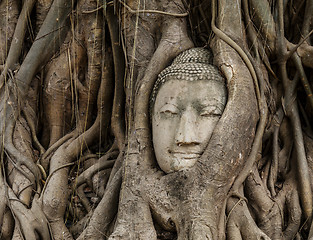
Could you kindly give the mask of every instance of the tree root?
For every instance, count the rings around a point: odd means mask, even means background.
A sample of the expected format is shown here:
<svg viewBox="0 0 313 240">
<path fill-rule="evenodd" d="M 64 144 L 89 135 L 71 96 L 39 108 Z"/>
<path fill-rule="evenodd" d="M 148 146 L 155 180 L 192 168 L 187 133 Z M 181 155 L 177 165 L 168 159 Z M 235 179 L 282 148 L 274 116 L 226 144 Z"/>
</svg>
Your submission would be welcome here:
<svg viewBox="0 0 313 240">
<path fill-rule="evenodd" d="M 95 210 L 91 218 L 87 227 L 80 236 L 78 240 L 88 239 L 93 240 L 102 239 L 107 235 L 107 231 L 110 224 L 114 218 L 117 212 L 119 193 L 122 180 L 122 172 L 120 168 L 117 172 L 111 182 L 108 186 L 102 199 Z M 105 213 L 105 215 L 102 214 Z"/>
<path fill-rule="evenodd" d="M 258 228 L 248 209 L 246 202 L 239 199 L 240 200 L 233 198 L 229 198 L 227 203 L 229 210 L 231 206 L 231 211 L 228 216 L 226 231 L 227 235 L 227 239 L 232 240 L 244 239 L 245 240 L 271 240 L 262 230 Z"/>
<path fill-rule="evenodd" d="M 23 113 L 30 129 L 33 142 L 35 146 L 40 153 L 40 156 L 42 156 L 45 152 L 46 151 L 39 141 L 37 137 L 35 124 L 30 115 L 28 112 L 28 106 L 25 110 L 25 108 L 23 109 Z"/>
<path fill-rule="evenodd" d="M 100 171 L 108 168 L 112 168 L 115 162 L 115 160 L 109 160 L 108 162 L 107 158 L 102 157 L 97 161 L 99 162 L 95 164 L 90 167 L 81 174 L 78 177 L 76 181 L 77 187 L 78 187 L 84 183 L 88 180 L 92 180 L 91 179 L 96 173 Z"/>
<path fill-rule="evenodd" d="M 13 68 L 12 67 L 16 64 L 17 64 L 21 53 L 25 35 L 26 33 L 26 27 L 29 20 L 30 14 L 34 5 L 36 1 L 37 0 L 28 0 L 24 2 L 22 10 L 19 16 L 13 37 L 14 41 L 12 41 L 9 52 L 7 58 L 5 62 L 4 68 L 0 76 L 0 88 L 3 86 L 8 70 Z"/>
<path fill-rule="evenodd" d="M 125 69 L 125 65 L 124 56 L 123 52 L 120 47 L 120 41 L 119 28 L 117 16 L 113 14 L 113 10 L 112 7 L 108 7 L 107 12 L 106 20 L 107 20 L 110 33 L 112 48 L 113 52 L 115 80 L 115 84 L 113 104 L 111 124 L 113 132 L 117 142 L 118 147 L 120 151 L 123 149 L 125 137 L 125 123 L 123 115 L 125 102 L 124 84 L 125 72 L 121 71 L 121 69 Z"/>
<path fill-rule="evenodd" d="M 305 134 L 311 132 L 302 126 L 310 127 L 313 110 L 312 79 L 308 72 L 313 69 L 311 35 L 313 0 L 288 1 L 226 0 L 218 1 L 198 0 L 153 1 L 131 0 L 115 0 L 101 4 L 99 0 L 82 0 L 76 5 L 77 0 L 38 0 L 36 11 L 30 12 L 36 2 L 32 0 L 0 0 L 0 39 L 4 46 L 0 46 L 0 147 L 1 151 L 0 194 L 0 238 L 13 239 L 120 239 L 159 239 L 158 231 L 170 231 L 180 239 L 223 238 L 226 226 L 228 239 L 288 239 L 313 238 L 312 209 L 312 185 L 313 163 L 311 141 L 307 142 Z M 204 153 L 193 168 L 165 175 L 157 166 L 152 148 L 149 109 L 150 92 L 157 76 L 177 54 L 191 47 L 194 43 L 206 47 L 211 44 L 216 63 L 227 79 L 228 97 L 227 105 Z M 48 108 L 45 102 L 38 107 L 42 83 L 47 87 L 51 82 L 54 89 Z M 41 77 L 34 77 L 54 53 L 59 51 L 59 55 L 41 73 Z M 38 36 L 33 40 L 34 22 Z M 64 101 L 64 84 L 69 86 Z M 29 35 L 25 38 L 30 16 Z M 50 120 L 41 127 L 46 115 Z M 304 88 L 296 88 L 300 79 Z M 212 13 L 212 27 L 207 23 Z M 37 116 L 40 120 L 38 131 L 36 127 Z M 23 100 L 29 95 L 33 96 L 30 101 Z M 302 108 L 299 115 L 297 100 Z M 13 33 L 17 41 L 11 43 Z M 23 3 L 18 20 L 19 6 Z M 46 181 L 42 181 L 39 168 Z M 67 35 L 67 41 L 59 48 Z M 272 79 L 268 82 L 267 71 Z M 225 208 L 228 215 L 225 223 Z M 187 14 L 191 20 L 187 24 Z M 241 58 L 233 49 L 241 53 Z M 304 96 L 296 97 L 297 92 Z M 101 197 L 100 203 L 93 209 Z M 115 77 L 113 82 L 113 66 Z M 106 151 L 105 155 L 98 159 Z"/>
<path fill-rule="evenodd" d="M 38 0 L 36 3 L 36 27 L 37 33 L 40 28 L 42 25 L 53 2 L 53 0 Z"/>
<path fill-rule="evenodd" d="M 111 171 L 108 181 L 108 185 L 110 184 L 115 175 L 118 171 L 121 168 L 124 161 L 124 150 L 120 152 Z"/>
<path fill-rule="evenodd" d="M 76 188 L 77 195 L 79 198 L 83 206 L 86 210 L 88 212 L 90 212 L 92 209 L 91 205 L 89 201 L 85 195 L 84 192 L 84 188 L 85 188 L 87 184 L 83 184 L 85 183 L 81 184 Z"/>
<path fill-rule="evenodd" d="M 278 194 L 273 199 L 267 192 L 266 185 L 263 184 L 259 176 L 257 169 L 255 168 L 252 174 L 247 178 L 245 191 L 249 200 L 250 207 L 252 206 L 255 216 L 257 216 L 257 221 L 259 228 L 263 230 L 271 239 L 293 239 L 297 233 L 300 225 L 301 215 L 301 210 L 299 200 L 298 193 L 295 189 L 295 185 L 293 173 L 289 173 L 288 177 L 285 182 L 283 187 Z M 284 209 L 287 209 L 287 214 L 284 214 Z M 283 218 L 288 215 L 288 220 Z"/>
<path fill-rule="evenodd" d="M 61 228 L 67 229 L 64 224 L 63 220 L 63 216 L 66 209 L 68 192 L 67 187 L 68 169 L 63 167 L 68 167 L 69 164 L 73 164 L 72 162 L 77 155 L 82 151 L 89 145 L 90 145 L 99 134 L 98 130 L 100 122 L 99 115 L 96 121 L 93 126 L 84 133 L 71 142 L 67 147 L 61 146 L 56 152 L 53 156 L 50 162 L 50 170 L 49 181 L 46 182 L 45 189 L 42 193 L 41 198 L 43 202 L 43 208 L 46 215 L 49 221 L 52 224 L 56 226 L 64 226 Z M 52 233 L 59 235 L 59 231 Z M 65 234 L 68 235 L 69 233 Z"/>
<path fill-rule="evenodd" d="M 305 217 L 311 222 L 312 212 L 312 191 L 310 183 L 310 179 L 308 169 L 308 165 L 304 148 L 303 137 L 301 127 L 301 123 L 297 105 L 294 100 L 295 92 L 295 85 L 293 88 L 288 78 L 286 60 L 282 60 L 279 64 L 279 67 L 282 78 L 282 82 L 284 87 L 285 97 L 286 102 L 283 105 L 286 112 L 286 115 L 290 118 L 292 126 L 295 142 L 295 148 L 297 155 L 297 166 L 299 173 L 300 194 L 301 204 L 302 202 Z M 284 30 L 283 9 L 283 2 L 279 0 L 278 5 L 278 13 L 279 19 L 278 23 L 279 28 L 278 35 L 278 49 L 279 53 L 278 57 L 282 57 L 280 58 L 283 59 L 287 52 L 287 48 L 285 42 Z"/>
<path fill-rule="evenodd" d="M 15 0 L 9 0 L 7 1 L 1 1 L 0 4 L 0 23 L 1 27 L 0 34 L 0 42 L 3 43 L 0 47 L 0 66 L 1 64 L 0 72 L 2 72 L 4 68 L 8 52 L 8 48 L 10 47 L 12 41 L 12 37 L 18 20 L 19 14 L 19 2 Z"/>
<path fill-rule="evenodd" d="M 235 195 L 239 196 L 238 192 L 240 187 L 243 183 L 249 174 L 250 170 L 257 160 L 257 155 L 262 143 L 262 139 L 263 135 L 266 125 L 268 114 L 268 109 L 265 103 L 264 91 L 264 87 L 262 87 L 263 80 L 262 75 L 258 74 L 256 70 L 257 66 L 252 65 L 251 61 L 248 57 L 246 53 L 239 47 L 240 46 L 219 29 L 215 25 L 215 1 L 213 1 L 212 8 L 212 28 L 214 32 L 217 36 L 223 40 L 238 52 L 238 53 L 244 61 L 246 65 L 249 70 L 254 82 L 257 100 L 259 108 L 259 114 L 260 118 L 254 141 L 252 147 L 251 151 L 247 160 L 243 168 L 233 184 L 230 195 L 234 194 Z"/>
<path fill-rule="evenodd" d="M 51 237 L 50 233 L 49 224 L 42 210 L 41 205 L 37 197 L 34 198 L 32 202 L 32 208 L 28 209 L 17 199 L 13 192 L 9 188 L 9 193 L 10 203 L 9 205 L 14 215 L 15 220 L 18 221 L 18 225 L 22 235 L 26 240 L 35 239 L 39 236 L 43 239 L 50 239 Z"/>
<path fill-rule="evenodd" d="M 77 138 L 78 134 L 75 130 L 67 134 L 61 138 L 51 146 L 47 149 L 47 150 L 43 155 L 40 160 L 41 164 L 44 168 L 47 171 L 50 159 L 52 154 L 61 146 L 66 142 L 71 142 L 76 138 Z M 69 143 L 67 143 L 68 146 Z"/>
<path fill-rule="evenodd" d="M 27 131 L 22 132 L 23 128 L 21 122 L 25 120 L 20 117 L 17 121 L 11 121 L 7 126 L 7 130 L 5 134 L 4 148 L 9 158 L 18 170 L 35 186 L 38 184 L 40 177 L 40 173 L 38 168 L 31 157 L 31 153 L 26 153 L 32 148 L 28 145 L 24 143 L 19 143 L 19 145 L 25 145 L 21 147 L 24 153 L 15 147 L 13 141 L 13 133 L 15 129 L 17 135 L 21 133 L 21 136 L 31 134 Z M 24 171 L 22 166 L 24 166 L 30 171 Z M 18 135 L 19 141 L 23 142 L 23 136 L 22 139 Z"/>
<path fill-rule="evenodd" d="M 103 78 L 101 82 L 100 89 L 98 95 L 98 115 L 93 125 L 88 130 L 69 142 L 60 146 L 53 155 L 50 161 L 50 181 L 46 181 L 45 191 L 42 192 L 41 199 L 43 203 L 43 208 L 46 215 L 52 226 L 53 235 L 59 238 L 65 237 L 70 238 L 70 234 L 63 221 L 63 216 L 65 212 L 67 203 L 68 189 L 67 179 L 68 177 L 68 169 L 64 168 L 60 169 L 60 167 L 72 164 L 73 160 L 78 156 L 100 136 L 103 134 L 99 129 L 107 130 L 106 129 L 108 121 L 107 115 L 110 115 L 110 107 L 108 99 L 110 99 L 111 94 L 110 87 L 109 89 L 111 78 L 110 69 L 106 69 L 103 74 Z M 62 236 L 57 228 L 63 228 L 66 236 Z"/>
<path fill-rule="evenodd" d="M 93 213 L 93 211 L 88 212 L 84 217 L 85 218 L 83 218 L 75 224 L 70 227 L 70 231 L 74 238 L 75 239 L 77 239 L 86 227 L 87 227 L 91 217 L 92 217 Z"/>
</svg>

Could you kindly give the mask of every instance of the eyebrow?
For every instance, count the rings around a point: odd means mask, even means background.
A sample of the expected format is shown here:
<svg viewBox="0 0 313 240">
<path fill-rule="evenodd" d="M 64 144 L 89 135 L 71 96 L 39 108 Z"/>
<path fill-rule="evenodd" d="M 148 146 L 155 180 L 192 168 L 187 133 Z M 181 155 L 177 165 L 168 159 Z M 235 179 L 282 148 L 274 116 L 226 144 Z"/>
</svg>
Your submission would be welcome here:
<svg viewBox="0 0 313 240">
<path fill-rule="evenodd" d="M 162 107 L 168 104 L 170 105 L 174 105 L 173 106 L 178 108 L 178 105 L 174 104 L 176 103 L 167 102 L 163 105 L 162 106 Z"/>
<path fill-rule="evenodd" d="M 222 110 L 224 107 L 225 109 L 226 103 L 225 104 L 220 101 L 216 99 L 212 99 L 215 101 L 208 101 L 202 102 L 196 101 L 191 104 L 194 106 L 199 106 L 200 104 L 201 108 L 211 107 L 209 106 L 215 106 L 219 109 Z"/>
<path fill-rule="evenodd" d="M 203 106 L 201 110 L 206 109 L 207 107 L 211 107 L 211 106 L 216 108 L 213 110 L 217 109 L 222 112 L 224 111 L 224 105 L 220 104 L 216 104 L 218 105 L 214 104 L 214 105 L 209 105 Z"/>
<path fill-rule="evenodd" d="M 161 110 L 164 106 L 169 105 L 171 105 L 178 109 L 179 109 L 178 105 L 175 104 L 170 102 L 165 102 L 165 104 L 162 104 L 157 111 Z"/>
</svg>

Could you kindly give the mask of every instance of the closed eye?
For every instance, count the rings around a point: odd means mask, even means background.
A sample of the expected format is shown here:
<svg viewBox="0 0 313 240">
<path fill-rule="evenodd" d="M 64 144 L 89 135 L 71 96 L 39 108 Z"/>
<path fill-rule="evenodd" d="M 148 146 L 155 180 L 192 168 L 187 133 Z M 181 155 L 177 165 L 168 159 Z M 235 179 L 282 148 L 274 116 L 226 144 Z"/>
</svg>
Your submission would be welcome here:
<svg viewBox="0 0 313 240">
<path fill-rule="evenodd" d="M 206 107 L 201 110 L 199 114 L 202 117 L 220 117 L 222 115 L 222 111 L 221 111 L 215 106 L 208 106 L 210 107 Z"/>
<path fill-rule="evenodd" d="M 178 115 L 179 111 L 179 110 L 175 105 L 171 104 L 166 104 L 160 109 L 160 113 L 166 116 L 173 116 Z"/>
<path fill-rule="evenodd" d="M 200 116 L 205 117 L 219 117 L 222 115 L 220 113 L 208 112 L 204 112 L 200 113 Z"/>
<path fill-rule="evenodd" d="M 175 115 L 179 113 L 175 112 L 174 112 L 170 110 L 164 110 L 166 111 L 161 111 L 161 113 L 170 114 L 172 114 Z"/>
</svg>

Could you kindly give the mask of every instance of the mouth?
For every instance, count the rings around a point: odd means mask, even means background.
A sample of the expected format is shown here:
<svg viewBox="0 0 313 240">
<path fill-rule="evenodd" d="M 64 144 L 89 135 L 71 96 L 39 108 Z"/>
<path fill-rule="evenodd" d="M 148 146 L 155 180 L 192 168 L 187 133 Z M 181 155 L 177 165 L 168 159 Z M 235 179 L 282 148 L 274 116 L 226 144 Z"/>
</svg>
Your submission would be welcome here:
<svg viewBox="0 0 313 240">
<path fill-rule="evenodd" d="M 199 158 L 201 155 L 201 153 L 195 152 L 190 152 L 192 153 L 188 152 L 186 153 L 180 152 L 172 152 L 173 156 L 176 158 L 188 160 L 188 159 L 192 159 Z"/>
</svg>

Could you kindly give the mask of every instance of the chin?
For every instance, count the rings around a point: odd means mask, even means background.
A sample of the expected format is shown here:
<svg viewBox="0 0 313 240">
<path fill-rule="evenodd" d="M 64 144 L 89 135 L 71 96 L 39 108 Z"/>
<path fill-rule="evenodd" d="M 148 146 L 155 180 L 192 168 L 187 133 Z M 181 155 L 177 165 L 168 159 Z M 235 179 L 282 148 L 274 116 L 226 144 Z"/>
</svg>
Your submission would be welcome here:
<svg viewBox="0 0 313 240">
<path fill-rule="evenodd" d="M 198 158 L 194 159 L 175 159 L 173 165 L 171 167 L 171 172 L 175 172 L 189 169 L 193 167 L 196 163 L 198 159 Z"/>
</svg>

